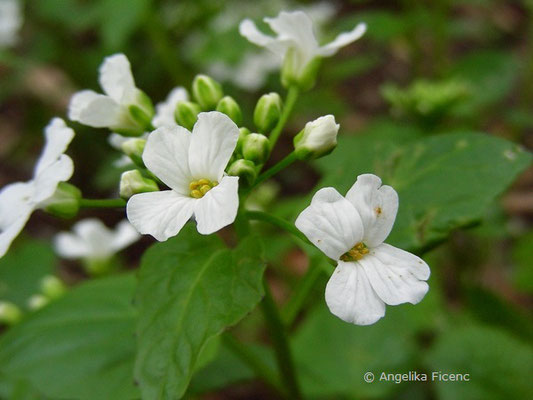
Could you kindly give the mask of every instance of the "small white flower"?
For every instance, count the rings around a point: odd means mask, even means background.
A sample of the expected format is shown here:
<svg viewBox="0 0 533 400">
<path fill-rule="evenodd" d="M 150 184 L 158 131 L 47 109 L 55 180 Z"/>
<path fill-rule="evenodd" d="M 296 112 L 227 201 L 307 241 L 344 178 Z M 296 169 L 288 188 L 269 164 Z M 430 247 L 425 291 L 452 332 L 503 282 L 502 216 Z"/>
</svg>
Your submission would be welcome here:
<svg viewBox="0 0 533 400">
<path fill-rule="evenodd" d="M 18 41 L 18 32 L 23 24 L 22 9 L 21 11 L 22 6 L 19 0 L 0 0 L 0 47 L 4 47 L 13 46 Z"/>
<path fill-rule="evenodd" d="M 45 206 L 47 202 L 53 195 L 59 183 L 68 180 L 72 175 L 74 166 L 71 158 L 63 154 L 74 136 L 74 131 L 68 127 L 62 119 L 54 118 L 45 129 L 45 135 L 46 141 L 44 149 L 35 166 L 33 179 L 27 182 L 17 182 L 6 186 L 0 192 L 0 257 L 6 253 L 11 243 L 20 232 L 35 209 Z"/>
<path fill-rule="evenodd" d="M 200 113 L 191 133 L 181 126 L 161 127 L 151 133 L 147 140 L 143 156 L 143 160 L 147 168 L 168 186 L 171 190 L 138 194 L 131 197 L 127 205 L 127 217 L 138 231 L 144 234 L 150 234 L 158 240 L 163 241 L 178 234 L 187 221 L 194 215 L 197 222 L 197 230 L 202 234 L 211 234 L 232 223 L 235 219 L 238 207 L 238 177 L 224 175 L 224 171 L 235 148 L 239 134 L 239 129 L 231 119 L 222 113 L 216 112 Z"/>
<path fill-rule="evenodd" d="M 366 25 L 363 23 L 358 24 L 352 31 L 343 33 L 337 36 L 334 41 L 322 46 L 319 45 L 313 31 L 313 25 L 312 21 L 304 12 L 300 11 L 288 12 L 282 11 L 276 18 L 264 18 L 264 20 L 277 35 L 276 37 L 271 37 L 259 31 L 253 21 L 246 19 L 241 22 L 239 29 L 240 33 L 251 42 L 259 46 L 265 47 L 285 60 L 288 50 L 292 51 L 294 59 L 291 66 L 293 77 L 300 77 L 310 62 L 317 58 L 328 57 L 333 55 L 341 48 L 353 42 L 361 37 L 366 30 Z"/>
<path fill-rule="evenodd" d="M 128 221 L 124 220 L 118 224 L 114 230 L 107 228 L 99 219 L 86 219 L 78 222 L 73 226 L 73 233 L 67 232 L 62 232 L 57 235 L 54 240 L 54 246 L 57 253 L 61 256 L 68 259 L 105 260 L 111 258 L 114 254 L 127 247 L 139 239 L 140 235 Z"/>
<path fill-rule="evenodd" d="M 92 127 L 108 127 L 121 133 L 134 134 L 142 133 L 146 123 L 150 121 L 153 112 L 151 104 L 146 95 L 136 87 L 131 71 L 130 63 L 124 54 L 116 54 L 105 58 L 99 70 L 99 82 L 105 94 L 99 94 L 91 90 L 85 90 L 75 93 L 70 102 L 68 113 L 70 119 Z M 135 112 L 131 113 L 133 108 Z"/>
<path fill-rule="evenodd" d="M 414 304 L 419 303 L 428 290 L 427 280 L 430 274 L 429 266 L 420 258 L 408 252 L 383 243 L 393 227 L 398 207 L 398 195 L 392 187 L 381 184 L 380 178 L 370 173 L 360 176 L 344 198 L 334 188 L 323 188 L 314 195 L 310 206 L 303 211 L 296 220 L 296 225 L 308 238 L 315 245 L 329 257 L 338 261 L 338 265 L 328 283 L 325 295 L 328 306 L 332 313 L 347 322 L 362 325 L 373 324 L 385 315 L 385 304 L 396 305 L 407 302 Z"/>
<path fill-rule="evenodd" d="M 182 87 L 176 87 L 170 92 L 165 101 L 157 104 L 156 107 L 156 113 L 152 121 L 153 126 L 157 128 L 163 126 L 176 126 L 177 124 L 175 117 L 175 112 L 178 102 L 183 101 L 188 101 L 188 96 L 187 91 Z"/>
</svg>

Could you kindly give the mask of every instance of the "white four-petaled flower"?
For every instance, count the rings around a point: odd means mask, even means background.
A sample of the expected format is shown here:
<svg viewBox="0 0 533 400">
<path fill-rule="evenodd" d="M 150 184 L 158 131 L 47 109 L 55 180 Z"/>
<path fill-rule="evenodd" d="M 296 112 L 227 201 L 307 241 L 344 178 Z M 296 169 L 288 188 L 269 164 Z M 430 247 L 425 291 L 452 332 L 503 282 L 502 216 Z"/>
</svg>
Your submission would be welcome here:
<svg viewBox="0 0 533 400">
<path fill-rule="evenodd" d="M 396 305 L 407 302 L 415 304 L 422 300 L 428 289 L 427 280 L 430 274 L 429 266 L 421 259 L 413 254 L 384 243 L 391 230 L 395 220 L 398 207 L 398 196 L 393 188 L 385 185 L 381 186 L 381 178 L 371 174 L 365 174 L 358 177 L 356 182 L 344 197 L 333 188 L 323 188 L 314 195 L 310 206 L 303 211 L 296 220 L 296 227 L 306 235 L 308 239 L 328 256 L 339 263 L 327 285 L 325 294 L 327 305 L 332 313 L 347 322 L 363 325 L 372 324 L 385 315 L 385 304 Z"/>
<path fill-rule="evenodd" d="M 232 223 L 235 219 L 239 203 L 238 194 L 238 177 L 224 175 L 224 171 L 238 141 L 239 129 L 232 120 L 223 113 L 215 112 L 200 113 L 191 133 L 181 126 L 169 127 L 160 127 L 149 135 L 143 154 L 143 160 L 147 168 L 164 183 L 168 186 L 170 190 L 138 194 L 131 197 L 127 205 L 127 217 L 138 231 L 144 234 L 150 234 L 158 240 L 163 241 L 178 234 L 186 222 L 194 215 L 199 233 L 210 234 Z"/>
<path fill-rule="evenodd" d="M 135 134 L 141 134 L 144 127 L 139 127 L 131 112 L 131 107 L 136 107 L 137 112 L 145 118 L 151 118 L 152 110 L 150 101 L 143 92 L 136 87 L 128 58 L 123 54 L 116 54 L 105 58 L 99 70 L 99 82 L 105 94 L 100 94 L 90 90 L 85 90 L 75 93 L 70 102 L 68 113 L 70 119 L 92 127 L 100 128 L 107 127 L 122 133 Z"/>
<path fill-rule="evenodd" d="M 62 232 L 57 235 L 54 240 L 54 245 L 57 253 L 61 256 L 68 259 L 79 259 L 104 260 L 108 259 L 121 250 L 127 247 L 139 239 L 140 235 L 130 223 L 126 220 L 121 221 L 114 230 L 110 229 L 103 224 L 100 220 L 91 218 L 79 221 L 73 227 L 73 232 Z"/>
<path fill-rule="evenodd" d="M 18 41 L 18 33 L 23 23 L 22 8 L 21 0 L 0 0 L 0 47 L 4 47 L 13 46 Z"/>
<path fill-rule="evenodd" d="M 313 31 L 313 24 L 310 18 L 302 11 L 287 12 L 283 11 L 276 17 L 263 19 L 278 36 L 272 37 L 260 32 L 252 20 L 246 19 L 241 22 L 239 32 L 251 42 L 259 46 L 265 47 L 285 60 L 289 51 L 294 59 L 291 60 L 292 75 L 297 78 L 301 76 L 310 62 L 317 58 L 328 57 L 333 55 L 341 48 L 360 38 L 366 30 L 366 26 L 363 22 L 359 24 L 351 31 L 340 34 L 331 42 L 323 46 L 319 45 Z"/>
<path fill-rule="evenodd" d="M 72 175 L 74 166 L 71 158 L 64 154 L 74 135 L 74 131 L 66 125 L 62 119 L 54 118 L 45 129 L 45 135 L 46 141 L 44 149 L 35 166 L 33 179 L 26 182 L 18 182 L 5 186 L 0 193 L 0 257 L 5 254 L 11 243 L 20 232 L 35 209 L 46 206 L 47 202 L 53 195 L 59 183 L 68 180 Z"/>
<path fill-rule="evenodd" d="M 157 128 L 164 126 L 176 126 L 175 113 L 178 102 L 188 100 L 188 94 L 186 90 L 182 87 L 174 87 L 169 94 L 164 102 L 158 103 L 156 106 L 156 112 L 154 117 L 152 121 L 153 126 Z"/>
</svg>

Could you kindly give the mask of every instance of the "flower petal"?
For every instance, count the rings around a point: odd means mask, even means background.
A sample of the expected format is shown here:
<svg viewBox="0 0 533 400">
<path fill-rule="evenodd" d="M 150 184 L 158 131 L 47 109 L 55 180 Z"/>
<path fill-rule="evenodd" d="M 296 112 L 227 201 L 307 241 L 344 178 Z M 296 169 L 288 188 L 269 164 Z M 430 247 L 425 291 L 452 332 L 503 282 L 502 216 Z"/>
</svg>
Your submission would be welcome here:
<svg viewBox="0 0 533 400">
<path fill-rule="evenodd" d="M 188 195 L 190 191 L 189 185 L 192 180 L 188 162 L 188 158 L 191 136 L 190 132 L 180 126 L 172 127 L 161 127 L 152 132 L 148 137 L 142 158 L 147 168 L 167 185 L 175 191 L 184 195 Z"/>
<path fill-rule="evenodd" d="M 414 304 L 420 302 L 427 292 L 429 288 L 425 280 L 429 279 L 430 271 L 428 265 L 420 258 L 410 253 L 386 244 L 381 244 L 360 260 L 359 263 L 366 272 L 371 284 L 375 291 L 386 304 L 395 305 L 408 302 Z"/>
<path fill-rule="evenodd" d="M 126 220 L 123 220 L 116 226 L 110 246 L 115 251 L 119 251 L 127 247 L 135 242 L 139 240 L 140 236 L 136 229 L 132 226 L 130 222 Z"/>
<path fill-rule="evenodd" d="M 189 165 L 192 176 L 196 179 L 206 179 L 220 181 L 231 156 L 236 146 L 239 134 L 239 130 L 236 124 L 226 115 L 216 111 L 211 112 L 206 112 L 198 114 L 198 121 L 194 124 L 189 150 Z"/>
<path fill-rule="evenodd" d="M 349 250 L 363 239 L 363 225 L 357 212 L 352 205 L 333 188 L 322 188 L 314 196 L 310 206 L 305 209 L 298 217 L 295 223 L 296 227 L 305 234 L 307 238 L 329 257 L 333 259 L 338 260 L 340 256 Z"/>
<path fill-rule="evenodd" d="M 342 320 L 359 325 L 369 325 L 374 323 L 385 315 L 385 306 L 372 287 L 363 269 L 356 263 L 339 261 L 337 267 L 331 277 L 327 284 L 325 294 L 326 302 L 331 312 Z"/>
<path fill-rule="evenodd" d="M 350 201 L 360 214 L 364 227 L 364 242 L 370 247 L 375 247 L 382 243 L 389 234 L 393 226 L 396 216 L 398 208 L 398 196 L 395 190 L 389 186 L 383 185 L 380 178 L 372 174 L 365 174 L 359 176 L 354 184 L 345 197 Z"/>
<path fill-rule="evenodd" d="M 46 168 L 55 163 L 66 150 L 75 135 L 74 131 L 66 125 L 64 121 L 60 118 L 55 118 L 45 127 L 45 140 L 46 140 L 44 148 L 37 162 L 34 173 L 35 177 Z"/>
<path fill-rule="evenodd" d="M 10 245 L 23 228 L 30 216 L 34 208 L 31 200 L 35 190 L 33 182 L 18 182 L 5 186 L 0 192 L 0 258 L 6 253 Z"/>
<path fill-rule="evenodd" d="M 164 241 L 173 236 L 177 235 L 182 228 L 192 215 L 196 200 L 192 198 L 181 195 L 171 190 L 165 191 L 143 193 L 132 196 L 127 203 L 127 215 L 128 219 L 137 230 L 143 234 L 150 234 L 159 241 Z"/>
<path fill-rule="evenodd" d="M 238 189 L 238 177 L 232 176 L 224 176 L 219 184 L 208 192 L 200 199 L 196 202 L 194 212 L 197 223 L 197 228 L 198 232 L 205 235 L 213 233 L 230 224 L 235 220 L 239 204 Z"/>
<path fill-rule="evenodd" d="M 88 126 L 99 128 L 117 125 L 120 123 L 120 117 L 121 107 L 111 98 L 89 90 L 84 90 L 74 94 L 70 101 L 68 114 L 70 120 L 76 121 Z"/>
<path fill-rule="evenodd" d="M 127 58 L 124 54 L 116 54 L 106 58 L 100 67 L 99 72 L 99 81 L 103 91 L 119 104 L 127 104 L 133 102 L 137 91 L 132 73 L 130 64 Z"/>
<path fill-rule="evenodd" d="M 274 53 L 281 57 L 282 57 L 290 46 L 294 44 L 293 40 L 274 38 L 270 36 L 266 35 L 259 31 L 254 22 L 248 19 L 244 19 L 239 26 L 239 31 L 241 35 L 251 42 L 261 47 L 265 47 Z"/>
<path fill-rule="evenodd" d="M 182 87 L 175 87 L 169 94 L 165 101 L 156 105 L 156 113 L 152 121 L 153 126 L 157 128 L 163 126 L 173 126 L 177 125 L 177 123 L 174 116 L 176 108 L 178 102 L 188 100 L 188 95 L 186 90 Z"/>
<path fill-rule="evenodd" d="M 272 30 L 278 34 L 278 39 L 283 40 L 291 40 L 294 42 L 295 46 L 307 52 L 313 52 L 319 47 L 313 31 L 313 25 L 311 19 L 304 12 L 300 11 L 288 12 L 282 11 L 274 18 L 264 18 L 264 21 L 270 26 Z"/>
<path fill-rule="evenodd" d="M 61 232 L 54 237 L 54 248 L 57 254 L 62 257 L 67 259 L 71 259 L 84 258 L 92 255 L 92 250 L 88 244 L 83 240 L 79 237 L 71 233 Z"/>
<path fill-rule="evenodd" d="M 367 28 L 365 23 L 359 23 L 353 30 L 349 32 L 344 32 L 340 34 L 331 42 L 326 45 L 322 46 L 319 50 L 319 54 L 326 57 L 331 56 L 337 52 L 341 48 L 355 41 L 364 35 Z"/>
<path fill-rule="evenodd" d="M 59 183 L 60 182 L 67 181 L 72 176 L 74 169 L 73 161 L 69 156 L 62 154 L 58 160 L 44 169 L 34 178 L 35 192 L 33 199 L 34 203 L 41 203 L 53 196 Z"/>
</svg>

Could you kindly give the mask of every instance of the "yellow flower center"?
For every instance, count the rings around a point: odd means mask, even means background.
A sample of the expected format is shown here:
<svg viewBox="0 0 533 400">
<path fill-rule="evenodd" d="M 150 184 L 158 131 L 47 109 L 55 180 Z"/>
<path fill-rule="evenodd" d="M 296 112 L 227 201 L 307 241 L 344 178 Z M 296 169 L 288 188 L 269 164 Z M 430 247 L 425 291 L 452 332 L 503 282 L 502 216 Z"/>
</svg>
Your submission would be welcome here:
<svg viewBox="0 0 533 400">
<path fill-rule="evenodd" d="M 190 196 L 197 199 L 201 198 L 210 190 L 214 187 L 218 185 L 218 181 L 211 181 L 207 179 L 200 179 L 198 180 L 192 181 L 189 185 L 190 192 Z"/>
<path fill-rule="evenodd" d="M 369 249 L 368 248 L 363 242 L 360 242 L 355 245 L 354 245 L 352 249 L 342 255 L 341 254 L 340 260 L 348 262 L 351 261 L 357 261 L 361 259 L 362 259 L 365 254 L 369 253 Z"/>
</svg>

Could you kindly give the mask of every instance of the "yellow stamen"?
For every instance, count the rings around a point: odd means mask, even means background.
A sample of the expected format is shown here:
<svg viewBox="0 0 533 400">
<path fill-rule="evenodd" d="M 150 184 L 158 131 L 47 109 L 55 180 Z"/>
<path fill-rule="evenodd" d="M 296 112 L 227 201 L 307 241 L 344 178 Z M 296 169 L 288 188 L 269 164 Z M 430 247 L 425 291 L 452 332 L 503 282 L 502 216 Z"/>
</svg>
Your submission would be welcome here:
<svg viewBox="0 0 533 400">
<path fill-rule="evenodd" d="M 202 186 L 205 185 L 209 185 L 211 182 L 207 179 L 203 178 L 205 179 L 201 179 L 198 181 L 198 185 Z"/>
<path fill-rule="evenodd" d="M 342 255 L 341 255 L 340 259 L 343 261 L 357 261 L 363 258 L 364 255 L 369 253 L 369 249 L 368 248 L 363 242 L 360 242 L 355 245 L 354 245 L 352 249 Z"/>
<path fill-rule="evenodd" d="M 199 183 L 197 182 L 199 181 L 193 181 L 189 184 L 189 188 L 191 191 L 196 189 L 197 188 Z"/>
<path fill-rule="evenodd" d="M 201 186 L 199 190 L 201 191 L 204 196 L 210 189 L 211 191 L 211 186 L 210 186 L 206 184 L 202 186 Z"/>
<path fill-rule="evenodd" d="M 190 190 L 192 191 L 190 193 L 191 197 L 199 199 L 199 198 L 203 197 L 203 195 L 201 191 L 194 189 L 196 190 Z"/>
<path fill-rule="evenodd" d="M 191 181 L 189 185 L 190 192 L 190 196 L 197 199 L 201 198 L 209 191 L 214 187 L 218 185 L 218 181 L 211 181 L 208 179 L 202 178 L 202 179 Z"/>
</svg>

